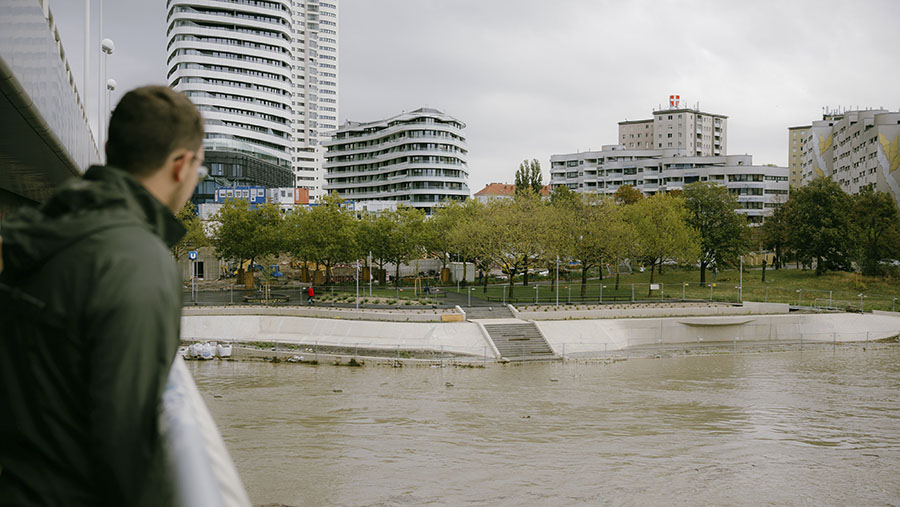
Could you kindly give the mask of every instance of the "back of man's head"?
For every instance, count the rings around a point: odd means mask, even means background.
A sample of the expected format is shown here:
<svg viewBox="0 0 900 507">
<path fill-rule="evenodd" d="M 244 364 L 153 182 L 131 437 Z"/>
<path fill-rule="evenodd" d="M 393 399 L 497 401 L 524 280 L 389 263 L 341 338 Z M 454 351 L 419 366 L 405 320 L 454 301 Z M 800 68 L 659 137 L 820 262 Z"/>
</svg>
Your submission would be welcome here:
<svg viewBox="0 0 900 507">
<path fill-rule="evenodd" d="M 202 148 L 203 130 L 203 119 L 197 108 L 185 95 L 165 86 L 146 86 L 129 91 L 120 101 L 113 112 L 110 120 L 106 150 L 108 164 L 127 171 L 136 176 L 148 176 L 164 165 L 170 154 L 178 149 L 198 150 Z"/>
</svg>

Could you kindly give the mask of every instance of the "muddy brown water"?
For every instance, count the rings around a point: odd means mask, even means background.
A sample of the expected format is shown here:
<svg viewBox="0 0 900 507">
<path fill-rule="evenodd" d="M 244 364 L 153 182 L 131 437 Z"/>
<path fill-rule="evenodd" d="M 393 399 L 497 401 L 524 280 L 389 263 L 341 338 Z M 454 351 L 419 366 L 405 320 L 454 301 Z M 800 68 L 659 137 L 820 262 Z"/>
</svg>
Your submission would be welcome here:
<svg viewBox="0 0 900 507">
<path fill-rule="evenodd" d="M 193 362 L 188 364 L 219 426 L 254 504 L 367 506 L 402 505 L 578 506 L 586 505 L 900 505 L 900 349 L 863 350 L 859 349 L 626 360 L 612 364 L 555 363 L 459 368 L 355 368 L 248 362 Z"/>
</svg>

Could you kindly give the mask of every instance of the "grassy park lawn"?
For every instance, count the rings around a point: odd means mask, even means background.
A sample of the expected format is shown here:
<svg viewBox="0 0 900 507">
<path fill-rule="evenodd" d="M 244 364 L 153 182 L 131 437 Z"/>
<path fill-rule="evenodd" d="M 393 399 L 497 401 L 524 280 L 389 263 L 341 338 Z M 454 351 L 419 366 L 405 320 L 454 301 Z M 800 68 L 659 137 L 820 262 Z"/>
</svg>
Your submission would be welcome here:
<svg viewBox="0 0 900 507">
<path fill-rule="evenodd" d="M 900 299 L 900 280 L 861 276 L 855 273 L 831 272 L 816 277 L 814 270 L 786 269 L 766 269 L 766 283 L 761 281 L 762 271 L 757 268 L 743 272 L 743 301 L 786 303 L 805 306 L 830 306 L 844 309 L 859 310 L 861 293 L 864 310 L 891 310 L 896 298 Z M 649 271 L 621 275 L 617 291 L 614 275 L 605 275 L 601 283 L 595 270 L 591 271 L 584 297 L 581 296 L 580 272 L 571 272 L 569 281 L 560 273 L 559 302 L 599 302 L 601 298 L 604 302 L 631 301 L 633 296 L 635 301 L 659 300 L 710 300 L 736 303 L 739 299 L 740 274 L 738 269 L 722 269 L 714 279 L 711 271 L 706 271 L 706 284 L 700 285 L 700 270 L 675 267 L 665 267 L 662 274 L 655 273 L 653 282 L 659 286 L 651 291 Z M 462 286 L 459 291 L 463 295 L 470 289 L 472 297 L 488 299 L 492 301 L 522 303 L 534 302 L 536 296 L 541 303 L 556 302 L 557 292 L 550 279 L 544 277 L 536 282 L 530 278 L 528 286 L 521 286 L 521 278 L 517 277 L 511 301 L 508 282 L 492 282 L 485 293 L 481 285 Z M 391 285 L 383 287 L 374 284 L 371 295 L 383 301 L 395 300 L 402 304 L 409 300 L 417 301 L 426 299 L 420 285 L 418 294 L 412 286 L 402 286 L 398 289 Z M 432 296 L 437 288 L 439 294 L 446 292 L 457 293 L 457 285 L 444 287 L 431 285 Z M 355 286 L 340 286 L 333 289 L 338 293 L 355 292 Z M 368 285 L 360 285 L 360 293 L 369 296 Z M 328 289 L 322 289 L 319 295 L 324 297 Z M 900 301 L 896 301 L 895 309 L 900 310 Z"/>
</svg>

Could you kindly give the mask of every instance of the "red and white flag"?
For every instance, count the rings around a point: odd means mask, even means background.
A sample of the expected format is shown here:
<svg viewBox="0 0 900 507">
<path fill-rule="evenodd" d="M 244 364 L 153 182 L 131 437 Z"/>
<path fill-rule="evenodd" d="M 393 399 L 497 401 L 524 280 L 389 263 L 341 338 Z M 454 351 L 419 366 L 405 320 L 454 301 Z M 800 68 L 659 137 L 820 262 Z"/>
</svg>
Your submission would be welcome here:
<svg viewBox="0 0 900 507">
<path fill-rule="evenodd" d="M 676 108 L 679 107 L 680 97 L 680 95 L 670 95 L 670 107 Z"/>
</svg>

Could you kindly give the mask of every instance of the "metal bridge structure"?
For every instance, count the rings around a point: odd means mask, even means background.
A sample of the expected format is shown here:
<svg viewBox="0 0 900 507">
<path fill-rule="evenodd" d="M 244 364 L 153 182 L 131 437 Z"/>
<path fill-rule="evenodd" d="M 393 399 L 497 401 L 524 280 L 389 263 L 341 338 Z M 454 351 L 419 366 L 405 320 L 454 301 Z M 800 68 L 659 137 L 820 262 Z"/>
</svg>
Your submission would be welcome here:
<svg viewBox="0 0 900 507">
<path fill-rule="evenodd" d="M 0 223 L 9 211 L 21 206 L 34 205 L 45 201 L 59 184 L 69 178 L 82 174 L 89 165 L 99 162 L 100 156 L 82 99 L 66 58 L 66 54 L 47 0 L 5 0 L 0 23 Z"/>
</svg>

